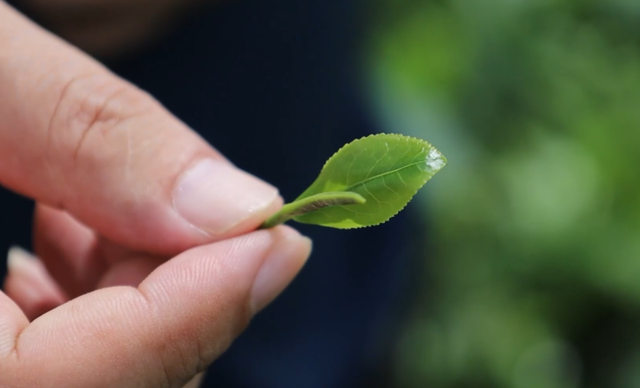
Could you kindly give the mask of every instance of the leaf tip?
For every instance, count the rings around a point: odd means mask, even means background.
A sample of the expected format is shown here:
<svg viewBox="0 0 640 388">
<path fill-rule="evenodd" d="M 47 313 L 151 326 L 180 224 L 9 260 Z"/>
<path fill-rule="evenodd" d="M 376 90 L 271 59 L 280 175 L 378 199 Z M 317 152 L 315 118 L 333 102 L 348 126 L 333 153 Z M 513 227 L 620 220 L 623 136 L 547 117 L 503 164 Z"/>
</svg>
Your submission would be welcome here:
<svg viewBox="0 0 640 388">
<path fill-rule="evenodd" d="M 434 147 L 431 147 L 426 157 L 426 163 L 427 167 L 435 173 L 441 169 L 447 164 L 447 160 L 445 156 Z"/>
</svg>

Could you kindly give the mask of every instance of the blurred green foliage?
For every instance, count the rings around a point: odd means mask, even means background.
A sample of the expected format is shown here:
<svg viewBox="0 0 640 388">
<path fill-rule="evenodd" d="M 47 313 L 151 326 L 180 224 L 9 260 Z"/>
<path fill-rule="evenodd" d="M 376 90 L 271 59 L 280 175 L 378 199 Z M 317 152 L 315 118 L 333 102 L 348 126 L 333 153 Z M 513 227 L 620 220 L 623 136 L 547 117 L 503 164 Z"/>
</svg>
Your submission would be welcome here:
<svg viewBox="0 0 640 388">
<path fill-rule="evenodd" d="M 426 253 L 422 292 L 398 345 L 395 369 L 399 386 L 445 388 L 515 388 L 640 387 L 640 123 L 640 0 L 376 0 L 369 58 L 375 102 L 388 130 L 427 138 L 449 158 L 449 166 L 426 187 L 425 213 L 433 226 L 428 236 L 430 249 Z"/>
</svg>

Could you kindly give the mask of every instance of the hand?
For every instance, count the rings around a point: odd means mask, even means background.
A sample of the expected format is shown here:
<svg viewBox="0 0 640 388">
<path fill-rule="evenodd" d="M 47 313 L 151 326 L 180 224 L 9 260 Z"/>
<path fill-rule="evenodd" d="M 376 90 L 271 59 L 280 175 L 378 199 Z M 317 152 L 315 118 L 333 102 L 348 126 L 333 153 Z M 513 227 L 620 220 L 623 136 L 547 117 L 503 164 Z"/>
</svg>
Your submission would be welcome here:
<svg viewBox="0 0 640 388">
<path fill-rule="evenodd" d="M 34 243 L 38 261 L 13 250 L 5 294 L 0 292 L 0 387 L 179 387 L 211 363 L 243 329 L 250 318 L 282 291 L 300 269 L 310 251 L 310 241 L 286 226 L 258 232 L 251 232 L 283 203 L 275 188 L 236 168 L 143 92 L 121 80 L 78 51 L 28 22 L 4 3 L 0 1 L 0 183 L 37 201 Z"/>
</svg>

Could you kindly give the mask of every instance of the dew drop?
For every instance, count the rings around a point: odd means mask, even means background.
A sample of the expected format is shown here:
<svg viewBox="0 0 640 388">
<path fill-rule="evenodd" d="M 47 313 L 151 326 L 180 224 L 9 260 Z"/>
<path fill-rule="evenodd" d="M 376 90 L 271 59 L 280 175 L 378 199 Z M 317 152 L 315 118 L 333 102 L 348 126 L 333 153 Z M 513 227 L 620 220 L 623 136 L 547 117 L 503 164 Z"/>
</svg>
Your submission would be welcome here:
<svg viewBox="0 0 640 388">
<path fill-rule="evenodd" d="M 426 164 L 431 170 L 436 171 L 440 170 L 446 163 L 446 161 L 441 153 L 434 148 L 432 148 L 427 155 L 426 160 Z"/>
</svg>

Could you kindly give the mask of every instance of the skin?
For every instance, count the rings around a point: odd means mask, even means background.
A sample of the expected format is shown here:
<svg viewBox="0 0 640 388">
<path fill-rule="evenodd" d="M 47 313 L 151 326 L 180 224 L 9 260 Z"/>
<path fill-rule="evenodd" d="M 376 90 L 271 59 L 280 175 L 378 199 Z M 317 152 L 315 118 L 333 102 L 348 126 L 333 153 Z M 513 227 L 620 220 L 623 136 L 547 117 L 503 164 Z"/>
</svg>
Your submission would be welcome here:
<svg viewBox="0 0 640 388">
<path fill-rule="evenodd" d="M 36 257 L 14 249 L 9 256 L 9 273 L 0 296 L 0 387 L 182 387 L 214 361 L 244 329 L 252 317 L 274 299 L 293 279 L 310 253 L 311 241 L 285 226 L 255 232 L 255 228 L 283 205 L 275 188 L 233 167 L 231 163 L 144 92 L 115 76 L 84 53 L 40 28 L 0 0 L 0 184 L 36 200 L 34 243 Z M 78 0 L 31 0 L 34 9 L 59 9 L 61 14 L 84 4 Z M 150 1 L 113 0 L 114 7 L 127 3 L 142 5 Z M 107 0 L 90 2 L 108 7 Z"/>
</svg>

